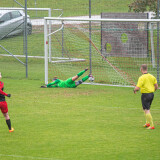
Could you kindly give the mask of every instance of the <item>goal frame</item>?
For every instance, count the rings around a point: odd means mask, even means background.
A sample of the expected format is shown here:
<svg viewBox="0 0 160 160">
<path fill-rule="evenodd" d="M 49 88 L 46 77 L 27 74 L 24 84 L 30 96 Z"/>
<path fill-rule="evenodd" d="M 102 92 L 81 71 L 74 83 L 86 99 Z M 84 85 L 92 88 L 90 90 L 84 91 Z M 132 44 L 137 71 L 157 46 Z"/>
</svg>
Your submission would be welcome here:
<svg viewBox="0 0 160 160">
<path fill-rule="evenodd" d="M 45 84 L 48 84 L 48 63 L 49 59 L 48 50 L 48 40 L 52 34 L 53 33 L 48 34 L 47 27 L 47 21 L 50 20 L 61 21 L 63 27 L 64 20 L 65 21 L 76 21 L 93 22 L 143 22 L 156 23 L 160 22 L 160 19 L 101 19 L 85 18 L 65 18 L 57 17 L 59 18 L 55 17 L 44 17 L 44 58 L 45 68 L 44 66 L 45 70 Z M 59 31 L 60 29 L 57 30 L 57 31 L 53 31 L 55 32 Z"/>
</svg>

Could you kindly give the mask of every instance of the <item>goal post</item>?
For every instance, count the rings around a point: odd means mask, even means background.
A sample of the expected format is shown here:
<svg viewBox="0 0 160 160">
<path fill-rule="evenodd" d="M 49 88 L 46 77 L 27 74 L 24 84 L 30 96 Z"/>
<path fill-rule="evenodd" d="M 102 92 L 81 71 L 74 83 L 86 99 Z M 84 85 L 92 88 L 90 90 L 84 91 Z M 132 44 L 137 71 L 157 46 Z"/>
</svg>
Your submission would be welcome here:
<svg viewBox="0 0 160 160">
<path fill-rule="evenodd" d="M 73 76 L 81 70 L 85 68 L 90 66 L 90 56 L 92 57 L 92 64 L 90 69 L 94 77 L 94 83 L 88 81 L 88 83 L 97 84 L 111 85 L 122 86 L 133 86 L 136 82 L 141 73 L 139 72 L 139 68 L 141 64 L 146 63 L 148 66 L 149 72 L 157 77 L 156 69 L 157 65 L 152 66 L 152 61 L 151 48 L 154 44 L 150 44 L 151 35 L 150 34 L 150 29 L 143 24 L 155 23 L 160 22 L 160 19 L 110 19 L 76 18 L 66 18 L 48 17 L 44 17 L 44 34 L 45 68 L 45 84 L 52 80 L 53 76 L 58 76 L 59 78 L 64 80 L 68 78 Z M 146 40 L 142 33 L 145 30 L 149 35 L 149 41 L 148 39 L 149 46 L 145 46 L 142 42 Z M 49 58 L 48 49 L 48 39 L 51 38 L 52 45 L 51 56 Z M 92 39 L 89 38 L 89 21 L 92 25 L 91 31 Z M 89 43 L 91 43 L 92 51 L 91 56 L 89 50 Z M 52 25 L 51 28 L 51 32 L 49 35 L 49 21 Z M 109 27 L 104 27 L 103 23 L 109 24 Z M 154 39 L 156 35 L 154 30 L 152 35 Z M 128 24 L 129 28 L 123 27 L 127 25 Z M 135 35 L 136 31 L 140 34 Z M 116 37 L 113 36 L 115 32 Z M 156 44 L 155 40 L 152 42 Z M 121 23 L 122 27 L 119 27 Z M 51 57 L 51 61 L 49 60 Z"/>
</svg>

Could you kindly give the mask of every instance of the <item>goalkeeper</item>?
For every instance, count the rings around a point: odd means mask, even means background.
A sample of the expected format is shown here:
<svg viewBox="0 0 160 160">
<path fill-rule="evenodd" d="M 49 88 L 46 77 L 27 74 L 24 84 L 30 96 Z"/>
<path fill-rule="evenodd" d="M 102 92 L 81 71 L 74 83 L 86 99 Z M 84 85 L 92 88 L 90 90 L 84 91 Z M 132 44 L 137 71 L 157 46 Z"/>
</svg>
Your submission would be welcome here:
<svg viewBox="0 0 160 160">
<path fill-rule="evenodd" d="M 57 88 L 55 87 L 62 88 L 75 88 L 79 85 L 86 81 L 89 77 L 92 77 L 92 75 L 90 74 L 82 78 L 82 80 L 77 81 L 75 81 L 89 69 L 87 67 L 86 69 L 80 72 L 75 76 L 71 78 L 68 78 L 68 79 L 64 81 L 59 79 L 56 77 L 52 80 L 54 81 L 50 83 L 45 86 L 41 86 L 41 88 Z"/>
</svg>

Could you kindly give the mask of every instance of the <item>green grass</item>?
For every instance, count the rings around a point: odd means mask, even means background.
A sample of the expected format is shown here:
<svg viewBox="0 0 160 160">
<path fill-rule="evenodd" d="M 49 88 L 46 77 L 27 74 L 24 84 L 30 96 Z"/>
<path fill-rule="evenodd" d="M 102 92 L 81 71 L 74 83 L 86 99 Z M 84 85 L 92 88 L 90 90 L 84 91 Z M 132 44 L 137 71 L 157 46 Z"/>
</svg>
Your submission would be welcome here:
<svg viewBox="0 0 160 160">
<path fill-rule="evenodd" d="M 36 0 L 37 4 L 36 7 L 39 8 L 44 8 L 59 9 L 63 9 L 63 16 L 76 16 L 89 15 L 89 0 L 88 1 L 84 0 L 79 1 L 75 0 L 63 0 L 59 1 L 55 0 L 47 0 L 44 2 L 45 1 Z M 103 12 L 128 12 L 129 9 L 128 6 L 134 0 L 123 0 L 123 3 L 122 3 L 118 0 L 113 0 L 115 1 L 109 0 L 100 0 L 102 1 L 96 0 L 92 0 L 92 10 L 91 10 L 93 15 L 97 14 L 100 15 L 102 11 Z M 1 2 L 1 7 L 21 7 L 13 1 L 9 0 L 6 0 Z M 48 16 L 47 13 L 48 12 L 35 12 L 32 11 L 28 12 L 32 17 L 38 16 Z M 34 8 L 35 6 L 35 1 L 28 0 L 27 7 L 30 8 Z M 54 11 L 51 13 L 55 16 L 57 16 L 62 13 L 58 11 Z M 22 4 L 24 7 L 24 0 L 19 0 L 18 2 Z"/>
<path fill-rule="evenodd" d="M 0 147 L 0 160 L 30 160 L 34 159 L 57 160 L 147 160 L 160 160 L 160 155 L 159 151 L 160 141 L 159 133 L 160 125 L 160 120 L 159 116 L 160 112 L 160 101 L 158 97 L 160 90 L 156 91 L 154 99 L 151 110 L 156 130 L 146 130 L 143 126 L 145 119 L 142 111 L 140 99 L 140 93 L 133 95 L 133 88 L 124 88 L 100 86 L 82 85 L 75 89 L 41 89 L 40 87 L 44 82 L 44 60 L 36 59 L 29 59 L 28 66 L 28 79 L 25 78 L 25 67 L 11 57 L 4 57 L 0 56 L 0 71 L 3 77 L 2 81 L 5 83 L 5 92 L 13 94 L 11 98 L 6 98 L 9 109 L 9 113 L 15 132 L 9 134 L 4 117 L 0 113 L 0 134 L 1 138 Z M 67 44 L 67 48 L 71 50 L 71 57 L 75 56 L 79 58 L 85 57 L 87 61 L 83 63 L 77 63 L 49 66 L 50 72 L 57 71 L 61 74 L 63 78 L 67 78 L 89 64 L 87 59 L 88 53 L 88 42 L 82 32 L 75 30 L 67 30 L 70 36 L 66 35 L 65 43 Z M 37 7 L 62 8 L 64 12 L 64 16 L 75 16 L 88 15 L 88 1 L 80 0 L 82 1 L 72 0 L 68 1 L 64 0 L 59 1 L 51 0 L 37 1 Z M 110 1 L 112 0 L 92 0 L 92 15 L 100 15 L 101 12 L 128 12 L 127 5 L 133 0 L 123 0 L 123 3 L 118 0 Z M 44 56 L 44 46 L 43 27 L 33 28 L 33 34 L 28 37 L 28 55 L 37 56 Z M 99 77 L 105 81 L 110 81 L 114 78 L 116 84 L 119 79 L 113 69 L 103 61 L 102 58 L 96 55 L 92 60 L 100 59 L 100 63 L 97 62 L 93 63 L 95 79 Z M 135 77 L 139 76 L 139 67 L 136 62 L 140 60 L 135 58 L 135 61 L 131 58 L 108 57 L 112 64 L 115 62 L 122 70 L 131 74 Z M 13 38 L 8 38 L 0 41 L 0 44 L 7 48 L 7 50 L 14 54 L 23 54 L 23 36 L 17 36 Z M 19 7 L 14 1 L 8 0 L 0 2 L 2 7 Z M 97 33 L 97 28 L 95 28 L 92 37 L 98 48 L 100 48 L 100 37 Z M 56 42 L 52 43 L 57 46 L 52 48 L 60 54 L 61 49 Z M 34 7 L 34 1 L 28 0 L 28 7 Z M 47 15 L 47 13 L 38 12 L 38 16 L 42 17 Z M 28 12 L 31 17 L 35 17 L 35 12 Z M 6 52 L 0 48 L 0 53 L 6 54 Z M 76 41 L 78 45 L 71 43 L 72 41 Z M 25 63 L 24 57 L 19 59 Z M 67 69 L 70 71 L 66 73 L 62 71 Z M 156 36 L 154 32 L 154 38 L 156 43 Z M 19 0 L 23 5 L 24 1 Z M 92 48 L 94 53 L 96 48 Z M 50 73 L 50 78 L 54 74 Z"/>
<path fill-rule="evenodd" d="M 48 3 L 46 3 L 49 8 L 58 8 L 63 9 L 64 14 L 62 15 L 67 16 L 74 16 L 85 15 L 89 15 L 89 1 L 83 0 L 79 1 L 75 0 L 67 1 L 66 0 L 58 1 L 58 3 L 52 3 L 48 0 Z M 122 3 L 118 0 L 113 0 L 115 1 L 109 0 L 103 0 L 99 1 L 95 0 L 92 0 L 91 7 L 91 11 L 92 15 L 98 14 L 98 15 L 102 13 L 100 12 L 128 12 L 128 5 L 134 0 L 123 0 L 123 3 Z M 39 4 L 40 7 L 44 6 L 44 4 L 45 3 L 41 2 Z"/>
<path fill-rule="evenodd" d="M 44 36 L 43 32 L 42 32 L 38 34 L 33 32 L 33 34 L 32 35 L 28 35 L 27 39 L 28 43 L 27 46 L 28 44 L 28 55 L 31 56 L 43 56 L 44 54 Z M 0 44 L 10 52 L 15 55 L 23 55 L 23 37 L 24 39 L 23 35 L 20 35 L 16 36 L 0 40 Z M 6 51 L 0 48 L 0 53 L 4 54 L 8 53 Z"/>
<path fill-rule="evenodd" d="M 83 85 L 82 85 L 75 89 L 40 89 L 41 82 L 36 80 L 13 80 L 4 78 L 3 81 L 5 84 L 5 92 L 13 94 L 11 98 L 6 98 L 8 103 L 9 113 L 15 132 L 9 133 L 4 119 L 1 113 L 0 118 L 0 133 L 1 139 L 0 148 L 0 160 L 18 160 L 22 159 L 26 160 L 42 158 L 50 158 L 53 160 L 104 160 L 108 159 L 121 160 L 127 159 L 132 160 L 138 159 L 145 160 L 159 160 L 160 156 L 159 151 L 160 139 L 159 135 L 160 123 L 160 117 L 159 119 L 160 109 L 159 107 L 160 101 L 158 97 L 160 91 L 158 90 L 155 94 L 155 98 L 153 102 L 151 110 L 155 125 L 156 130 L 147 130 L 142 127 L 145 122 L 143 113 L 141 108 L 140 97 L 140 93 L 134 95 L 131 88 L 123 88 Z"/>
</svg>

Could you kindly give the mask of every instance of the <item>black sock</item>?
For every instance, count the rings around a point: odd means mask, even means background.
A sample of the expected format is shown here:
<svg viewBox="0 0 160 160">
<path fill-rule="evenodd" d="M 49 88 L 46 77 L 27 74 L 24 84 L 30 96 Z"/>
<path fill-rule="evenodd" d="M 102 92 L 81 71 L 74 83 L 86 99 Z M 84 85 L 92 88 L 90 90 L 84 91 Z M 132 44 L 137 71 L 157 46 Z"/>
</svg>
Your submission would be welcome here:
<svg viewBox="0 0 160 160">
<path fill-rule="evenodd" d="M 11 129 L 11 122 L 9 118 L 8 120 L 6 120 L 7 125 L 10 131 Z"/>
</svg>

